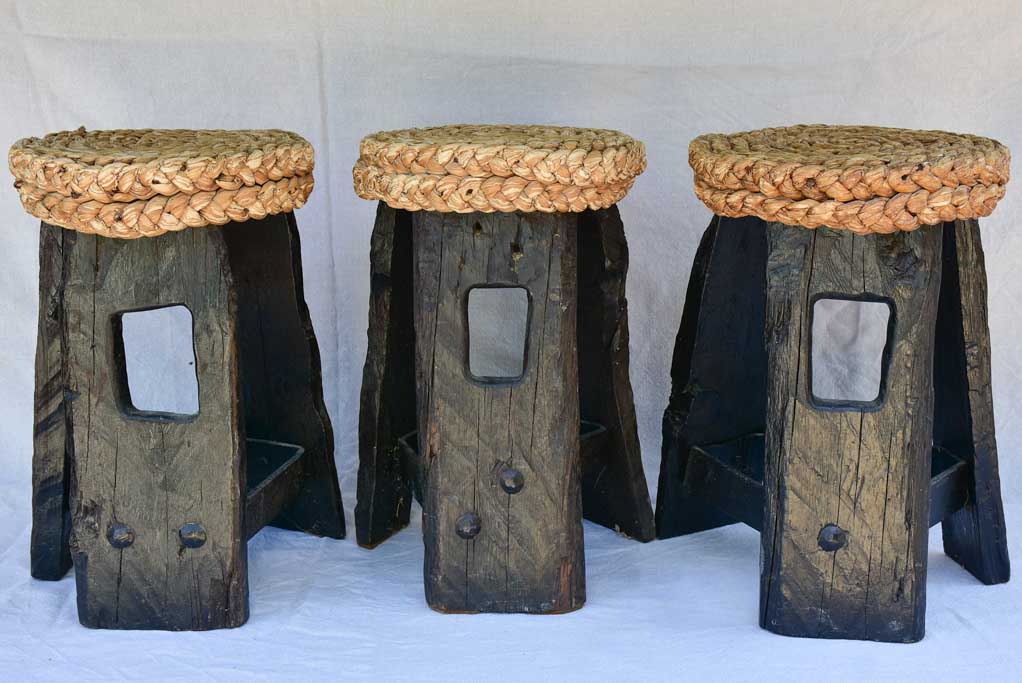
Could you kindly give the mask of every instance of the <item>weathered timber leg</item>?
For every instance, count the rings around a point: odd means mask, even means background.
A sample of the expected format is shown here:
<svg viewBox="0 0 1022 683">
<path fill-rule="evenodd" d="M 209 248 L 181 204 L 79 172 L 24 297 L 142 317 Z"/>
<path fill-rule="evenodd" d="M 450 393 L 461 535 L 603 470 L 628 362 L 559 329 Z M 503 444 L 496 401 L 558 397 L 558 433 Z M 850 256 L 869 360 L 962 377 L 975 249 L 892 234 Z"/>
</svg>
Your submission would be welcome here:
<svg viewBox="0 0 1022 683">
<path fill-rule="evenodd" d="M 426 599 L 432 608 L 447 612 L 565 612 L 581 607 L 586 594 L 579 480 L 579 412 L 576 340 L 577 216 L 569 214 L 455 214 L 419 212 L 412 216 L 415 272 L 415 318 L 420 452 L 426 472 L 424 515 Z M 513 384 L 486 384 L 470 380 L 466 366 L 468 334 L 466 300 L 470 287 L 481 284 L 527 287 L 531 307 L 524 378 Z"/>
<path fill-rule="evenodd" d="M 657 536 L 667 538 L 709 529 L 737 522 L 687 489 L 684 481 L 691 447 L 728 441 L 764 430 L 766 406 L 766 349 L 763 336 L 765 299 L 764 285 L 767 244 L 763 224 L 754 218 L 733 219 L 714 217 L 698 248 L 692 270 L 672 364 L 672 392 L 663 420 L 663 446 L 656 511 Z"/>
<path fill-rule="evenodd" d="M 355 513 L 357 542 L 364 547 L 374 547 L 408 524 L 413 489 L 405 470 L 405 453 L 398 439 L 416 429 L 415 344 L 413 306 L 411 213 L 393 209 L 381 202 L 378 207 L 371 245 L 371 289 L 369 310 L 368 349 L 363 373 L 359 421 L 359 452 L 358 497 Z"/>
<path fill-rule="evenodd" d="M 642 463 L 629 372 L 629 337 L 625 284 L 628 267 L 628 247 L 617 206 L 608 209 L 583 212 L 579 218 L 579 290 L 578 323 L 579 389 L 582 419 L 599 423 L 607 429 L 599 444 L 581 463 L 583 512 L 586 518 L 638 540 L 649 541 L 655 537 L 653 513 Z"/>
<path fill-rule="evenodd" d="M 31 538 L 31 575 L 37 579 L 60 580 L 70 568 L 71 560 L 68 544 L 70 529 L 69 491 L 72 447 L 71 434 L 65 403 L 66 378 L 64 356 L 64 262 L 63 253 L 66 230 L 42 222 L 40 229 L 39 318 L 35 365 L 36 380 L 34 405 L 35 415 L 33 459 L 33 522 Z"/>
<path fill-rule="evenodd" d="M 227 225 L 223 230 L 237 295 L 239 359 L 246 437 L 297 444 L 305 449 L 301 490 L 270 524 L 322 536 L 345 538 L 345 524 L 334 458 L 333 431 L 324 402 L 319 350 L 304 294 L 299 234 L 292 212 Z"/>
<path fill-rule="evenodd" d="M 909 233 L 863 236 L 822 227 L 813 231 L 769 223 L 766 332 L 769 358 L 769 381 L 765 476 L 766 508 L 762 535 L 761 626 L 784 635 L 912 642 L 923 637 L 933 402 L 933 340 L 940 283 L 941 231 L 924 229 Z M 888 337 L 886 389 L 872 406 L 814 408 L 810 388 L 811 309 L 818 295 L 871 296 L 892 305 L 893 333 Z"/>
<path fill-rule="evenodd" d="M 245 466 L 239 398 L 233 281 L 221 230 L 191 229 L 150 239 L 120 240 L 67 232 L 64 239 L 65 296 L 64 305 L 67 338 L 68 406 L 74 437 L 73 528 L 70 540 L 76 575 L 79 618 L 84 625 L 97 628 L 195 630 L 242 625 L 248 616 L 246 547 L 243 523 Z M 170 305 L 185 305 L 192 314 L 200 413 L 193 417 L 135 412 L 130 406 L 120 334 L 121 312 Z"/>
<path fill-rule="evenodd" d="M 934 380 L 935 393 L 934 443 L 971 464 L 968 501 L 964 507 L 945 518 L 942 525 L 945 552 L 985 584 L 1008 582 L 1010 567 L 998 469 L 991 386 L 990 343 L 987 315 L 987 287 L 984 257 L 978 223 L 973 220 L 944 224 L 943 277 L 937 326 Z"/>
</svg>

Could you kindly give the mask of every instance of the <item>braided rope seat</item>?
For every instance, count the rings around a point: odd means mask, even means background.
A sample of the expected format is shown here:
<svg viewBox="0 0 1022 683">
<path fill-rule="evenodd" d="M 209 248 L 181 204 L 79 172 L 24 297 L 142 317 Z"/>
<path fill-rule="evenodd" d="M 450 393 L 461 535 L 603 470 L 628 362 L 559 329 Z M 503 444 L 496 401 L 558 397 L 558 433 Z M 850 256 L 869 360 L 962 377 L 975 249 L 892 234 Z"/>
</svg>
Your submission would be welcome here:
<svg viewBox="0 0 1022 683">
<path fill-rule="evenodd" d="M 756 216 L 764 220 L 812 228 L 822 226 L 853 231 L 860 234 L 897 232 L 959 219 L 987 217 L 1004 195 L 1009 176 L 1010 155 L 1008 149 L 995 140 L 965 134 L 862 126 L 801 125 L 730 134 L 711 134 L 697 137 L 690 143 L 689 162 L 695 174 L 695 194 L 716 214 L 729 217 Z"/>
<path fill-rule="evenodd" d="M 613 130 L 540 126 L 485 125 L 451 125 L 439 127 L 379 132 L 363 138 L 353 173 L 355 191 L 361 198 L 382 201 L 396 209 L 448 212 L 577 212 L 610 207 L 624 197 L 646 165 L 644 146 L 639 141 Z"/>
<path fill-rule="evenodd" d="M 302 207 L 313 188 L 314 155 L 311 145 L 297 134 L 279 130 L 128 130 L 86 131 L 82 128 L 18 141 L 9 150 L 9 166 L 25 210 L 45 222 L 81 232 L 126 239 L 157 236 L 169 231 L 261 218 Z"/>
</svg>

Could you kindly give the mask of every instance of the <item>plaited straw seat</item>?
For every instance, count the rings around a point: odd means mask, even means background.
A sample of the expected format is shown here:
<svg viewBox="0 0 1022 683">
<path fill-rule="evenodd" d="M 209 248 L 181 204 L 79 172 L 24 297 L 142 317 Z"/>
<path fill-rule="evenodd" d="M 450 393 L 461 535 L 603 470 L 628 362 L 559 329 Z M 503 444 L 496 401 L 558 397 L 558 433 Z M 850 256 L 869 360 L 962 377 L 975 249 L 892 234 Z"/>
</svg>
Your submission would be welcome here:
<svg viewBox="0 0 1022 683">
<path fill-rule="evenodd" d="M 356 531 L 360 545 L 373 547 L 406 525 L 413 496 L 422 502 L 426 553 L 425 588 L 428 605 L 443 612 L 565 612 L 581 607 L 586 597 L 581 515 L 643 541 L 654 537 L 653 515 L 642 469 L 628 369 L 627 310 L 624 289 L 628 259 L 623 227 L 616 206 L 646 166 L 643 144 L 612 130 L 543 126 L 457 125 L 376 133 L 363 138 L 353 173 L 357 195 L 379 202 L 372 240 L 372 279 L 368 349 L 362 386 Z"/>
<path fill-rule="evenodd" d="M 57 581 L 74 563 L 81 623 L 96 628 L 194 630 L 240 626 L 248 617 L 246 540 L 268 524 L 338 538 L 344 536 L 344 521 L 333 456 L 333 437 L 322 394 L 319 354 L 304 298 L 297 225 L 291 212 L 304 204 L 313 187 L 313 149 L 300 135 L 279 130 L 135 130 L 89 131 L 81 129 L 17 141 L 9 152 L 9 165 L 26 211 L 40 219 L 40 300 L 36 373 L 33 484 L 32 576 Z M 182 401 L 172 378 L 144 378 L 144 368 L 171 364 L 175 349 L 172 321 L 186 320 L 181 344 L 191 360 L 183 371 L 192 380 L 193 402 Z"/>
<path fill-rule="evenodd" d="M 656 515 L 658 536 L 671 537 L 741 521 L 761 531 L 761 626 L 785 635 L 909 642 L 923 638 L 928 529 L 941 523 L 945 552 L 985 584 L 1006 582 L 1010 574 L 994 434 L 985 266 L 977 218 L 991 214 L 1009 181 L 1009 152 L 997 141 L 971 135 L 886 128 L 814 125 L 699 136 L 689 145 L 696 194 L 715 214 L 696 253 L 672 368 L 673 391 L 664 418 L 664 441 Z"/>
<path fill-rule="evenodd" d="M 380 132 L 363 138 L 354 172 L 355 191 L 361 198 L 382 201 L 395 209 L 447 212 L 577 212 L 611 207 L 623 198 L 646 165 L 643 145 L 629 136 L 611 130 L 541 126 L 453 125 L 439 127 Z"/>
<path fill-rule="evenodd" d="M 313 149 L 307 141 L 292 132 L 276 130 L 131 130 L 87 131 L 80 129 L 20 140 L 9 151 L 9 165 L 25 210 L 43 221 L 82 232 L 121 238 L 150 237 L 176 230 L 245 221 L 292 211 L 303 206 L 313 187 Z"/>
<path fill-rule="evenodd" d="M 988 216 L 1004 194 L 1011 170 L 1008 148 L 993 140 L 972 135 L 875 127 L 805 125 L 737 133 L 703 135 L 690 142 L 689 161 L 695 176 L 696 195 L 716 214 L 729 217 L 756 216 L 764 220 L 812 228 L 823 226 L 865 234 L 913 230 L 921 226 Z"/>
</svg>

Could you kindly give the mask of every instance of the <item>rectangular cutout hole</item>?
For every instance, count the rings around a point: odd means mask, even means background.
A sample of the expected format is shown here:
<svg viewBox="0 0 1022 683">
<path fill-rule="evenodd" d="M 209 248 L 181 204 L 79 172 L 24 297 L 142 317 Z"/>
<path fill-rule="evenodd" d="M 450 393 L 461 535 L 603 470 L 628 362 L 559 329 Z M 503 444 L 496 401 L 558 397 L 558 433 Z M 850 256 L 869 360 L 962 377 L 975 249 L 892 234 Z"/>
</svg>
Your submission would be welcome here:
<svg viewBox="0 0 1022 683">
<path fill-rule="evenodd" d="M 489 383 L 510 383 L 521 379 L 525 373 L 526 345 L 530 313 L 530 302 L 527 288 L 511 286 L 478 286 L 469 290 L 467 303 L 469 372 L 474 380 Z"/>
<path fill-rule="evenodd" d="M 812 311 L 811 364 L 811 391 L 814 402 L 826 406 L 846 406 L 852 408 L 867 406 L 878 407 L 883 400 L 888 350 L 891 337 L 892 307 L 887 301 L 824 297 L 815 300 Z"/>
<path fill-rule="evenodd" d="M 124 313 L 119 316 L 119 321 L 127 394 L 126 398 L 132 412 L 144 415 L 189 417 L 197 415 L 199 410 L 198 382 L 195 364 L 192 314 L 183 304 Z"/>
</svg>

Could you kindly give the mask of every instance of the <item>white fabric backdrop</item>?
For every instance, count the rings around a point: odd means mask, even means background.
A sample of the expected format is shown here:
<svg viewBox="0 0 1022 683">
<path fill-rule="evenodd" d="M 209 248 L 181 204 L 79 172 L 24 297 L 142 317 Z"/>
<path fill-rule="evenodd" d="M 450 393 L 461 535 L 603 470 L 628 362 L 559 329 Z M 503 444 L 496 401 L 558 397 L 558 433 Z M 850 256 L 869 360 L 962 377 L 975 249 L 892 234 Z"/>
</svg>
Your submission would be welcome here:
<svg viewBox="0 0 1022 683">
<path fill-rule="evenodd" d="M 692 194 L 686 143 L 698 133 L 817 122 L 946 129 L 988 135 L 1022 151 L 1022 20 L 1014 0 L 864 0 L 826 3 L 560 0 L 510 2 L 246 1 L 139 3 L 0 0 L 0 142 L 67 128 L 194 127 L 279 127 L 299 131 L 317 147 L 317 188 L 298 218 L 303 233 L 306 292 L 318 333 L 349 525 L 355 498 L 357 405 L 366 340 L 369 235 L 375 206 L 354 198 L 349 174 L 361 135 L 379 129 L 461 122 L 528 122 L 618 128 L 646 142 L 650 167 L 621 207 L 631 245 L 632 375 L 648 481 L 655 496 L 661 416 L 669 390 L 669 364 L 693 251 L 710 215 Z M 0 193 L 5 257 L 0 273 L 0 622 L 0 669 L 9 680 L 40 678 L 305 678 L 459 679 L 912 678 L 939 673 L 948 678 L 1018 675 L 1022 637 L 1022 582 L 985 588 L 942 555 L 938 535 L 931 540 L 927 638 L 914 647 L 798 640 L 769 635 L 756 626 L 758 543 L 753 531 L 737 527 L 642 546 L 586 524 L 589 602 L 582 611 L 562 617 L 442 616 L 429 611 L 421 596 L 421 546 L 416 525 L 371 553 L 354 545 L 267 529 L 251 542 L 252 620 L 239 630 L 200 634 L 92 632 L 76 625 L 73 578 L 49 584 L 28 578 L 33 357 L 36 319 L 37 221 L 24 214 L 10 185 Z M 990 284 L 995 402 L 1004 488 L 1014 558 L 1022 563 L 1022 471 L 1016 457 L 1021 445 L 1022 283 L 1014 270 L 1022 251 L 1021 193 L 1012 186 L 996 214 L 983 223 Z"/>
</svg>

